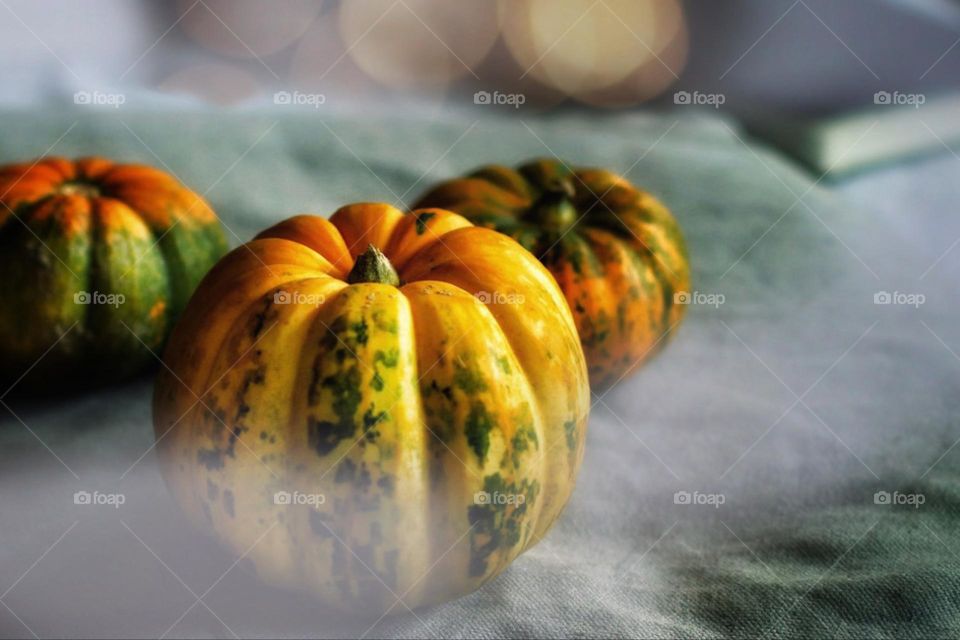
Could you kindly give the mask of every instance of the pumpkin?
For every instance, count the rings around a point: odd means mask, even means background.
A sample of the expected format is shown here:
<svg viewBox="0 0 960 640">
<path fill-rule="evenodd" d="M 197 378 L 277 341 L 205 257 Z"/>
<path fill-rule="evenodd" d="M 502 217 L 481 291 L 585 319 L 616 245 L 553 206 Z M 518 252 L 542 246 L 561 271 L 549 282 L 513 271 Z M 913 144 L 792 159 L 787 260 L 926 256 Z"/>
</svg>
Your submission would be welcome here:
<svg viewBox="0 0 960 640">
<path fill-rule="evenodd" d="M 227 255 L 202 282 L 169 342 L 154 398 L 154 421 L 160 459 L 169 487 L 191 520 L 215 535 L 229 550 L 250 559 L 257 574 L 269 584 L 309 592 L 332 607 L 378 615 L 401 602 L 410 607 L 446 600 L 478 588 L 546 533 L 570 496 L 582 455 L 589 400 L 586 365 L 569 310 L 552 277 L 533 256 L 505 235 L 474 226 L 457 214 L 435 209 L 404 213 L 386 204 L 355 204 L 340 209 L 329 219 L 305 214 L 283 221 Z"/>
<path fill-rule="evenodd" d="M 164 172 L 147 166 L 118 164 L 103 158 L 68 159 L 48 158 L 0 168 L 0 338 L 0 381 L 21 383 L 25 389 L 72 379 L 84 382 L 116 380 L 138 371 L 155 362 L 173 323 L 206 271 L 227 251 L 226 243 L 216 216 L 204 200 Z"/>
<path fill-rule="evenodd" d="M 440 207 L 459 213 L 477 224 L 495 229 L 511 236 L 540 258 L 555 277 L 573 313 L 587 359 L 591 383 L 596 389 L 608 388 L 633 371 L 659 349 L 683 315 L 682 294 L 690 287 L 688 258 L 681 230 L 667 208 L 651 195 L 616 174 L 602 169 L 572 169 L 560 160 L 535 160 L 514 169 L 492 164 L 432 188 L 414 207 Z"/>
</svg>

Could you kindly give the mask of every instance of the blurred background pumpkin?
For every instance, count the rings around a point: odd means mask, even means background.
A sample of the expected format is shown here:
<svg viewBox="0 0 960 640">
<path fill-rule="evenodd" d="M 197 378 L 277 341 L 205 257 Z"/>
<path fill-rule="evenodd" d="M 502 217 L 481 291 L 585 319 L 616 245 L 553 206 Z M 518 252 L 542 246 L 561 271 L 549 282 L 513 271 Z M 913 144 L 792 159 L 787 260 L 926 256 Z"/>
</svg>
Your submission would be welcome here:
<svg viewBox="0 0 960 640">
<path fill-rule="evenodd" d="M 509 234 L 541 260 L 556 278 L 573 314 L 587 360 L 592 386 L 600 391 L 620 381 L 663 347 L 686 310 L 681 297 L 689 294 L 690 272 L 683 234 L 670 212 L 654 197 L 613 172 L 601 169 L 573 168 L 561 160 L 546 159 L 528 162 L 515 170 L 502 166 L 484 167 L 431 188 L 414 207 L 438 207 L 455 211 L 476 223 Z"/>
<path fill-rule="evenodd" d="M 168 334 L 200 279 L 228 247 L 217 218 L 204 199 L 168 174 L 148 166 L 118 164 L 104 158 L 87 158 L 74 161 L 58 158 L 44 158 L 0 168 L 0 270 L 4 283 L 0 290 L 0 380 L 25 390 L 61 390 L 69 385 L 121 380 L 157 362 L 154 353 L 162 348 Z"/>
</svg>

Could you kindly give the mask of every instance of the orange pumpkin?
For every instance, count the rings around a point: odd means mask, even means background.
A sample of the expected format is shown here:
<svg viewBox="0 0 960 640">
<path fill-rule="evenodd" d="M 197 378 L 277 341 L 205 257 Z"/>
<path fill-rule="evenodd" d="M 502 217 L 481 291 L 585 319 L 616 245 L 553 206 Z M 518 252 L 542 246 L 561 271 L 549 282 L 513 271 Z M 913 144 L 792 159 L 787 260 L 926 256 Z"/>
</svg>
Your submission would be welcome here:
<svg viewBox="0 0 960 640">
<path fill-rule="evenodd" d="M 312 592 L 325 603 L 378 615 L 390 608 L 400 593 L 409 607 L 445 600 L 480 587 L 547 532 L 571 494 L 583 452 L 589 397 L 586 366 L 570 313 L 551 275 L 512 239 L 442 210 L 424 210 L 405 215 L 387 204 L 358 204 L 342 208 L 329 219 L 301 215 L 277 224 L 227 256 L 205 278 L 172 336 L 155 392 L 154 422 L 166 479 L 186 514 L 237 554 L 246 554 L 262 579 L 278 585 Z"/>
<path fill-rule="evenodd" d="M 540 259 L 555 277 L 572 311 L 587 360 L 591 383 L 597 389 L 608 387 L 629 374 L 664 345 L 667 336 L 684 315 L 683 294 L 689 287 L 689 264 L 682 232 L 667 208 L 653 196 L 608 170 L 587 168 L 573 169 L 558 160 L 536 160 L 514 169 L 492 165 L 434 187 L 414 207 L 438 207 L 457 212 L 479 225 L 490 227 L 511 236 Z"/>
<path fill-rule="evenodd" d="M 121 379 L 157 362 L 153 352 L 160 352 L 171 327 L 204 274 L 228 248 L 217 217 L 204 200 L 167 173 L 148 166 L 118 164 L 103 158 L 68 159 L 46 158 L 31 162 L 0 167 L 0 346 L 0 379 L 27 388 L 48 387 L 51 382 L 85 382 Z"/>
</svg>

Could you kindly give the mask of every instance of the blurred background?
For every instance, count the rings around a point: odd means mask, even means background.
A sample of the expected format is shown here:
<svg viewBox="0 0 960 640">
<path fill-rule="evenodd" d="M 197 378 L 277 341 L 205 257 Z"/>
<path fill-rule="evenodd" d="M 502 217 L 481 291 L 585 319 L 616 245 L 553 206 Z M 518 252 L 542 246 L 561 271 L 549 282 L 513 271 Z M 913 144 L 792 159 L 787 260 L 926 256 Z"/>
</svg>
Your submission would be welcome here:
<svg viewBox="0 0 960 640">
<path fill-rule="evenodd" d="M 473 103 L 476 92 L 490 92 L 492 106 L 521 110 L 571 108 L 630 109 L 645 103 L 673 103 L 676 90 L 724 94 L 723 109 L 748 116 L 767 110 L 820 114 L 870 103 L 876 91 L 937 92 L 956 87 L 960 73 L 960 4 L 949 0 L 729 0 L 722 2 L 661 0 L 483 0 L 462 3 L 437 0 L 223 0 L 104 0 L 80 3 L 28 0 L 6 0 L 0 3 L 1 101 L 12 105 L 71 99 L 77 91 L 105 94 L 123 92 L 128 105 L 144 101 L 194 101 L 215 105 L 246 105 L 272 101 L 276 92 L 321 94 L 321 99 L 299 98 L 304 105 L 339 111 L 374 105 L 430 104 L 455 106 Z"/>
</svg>

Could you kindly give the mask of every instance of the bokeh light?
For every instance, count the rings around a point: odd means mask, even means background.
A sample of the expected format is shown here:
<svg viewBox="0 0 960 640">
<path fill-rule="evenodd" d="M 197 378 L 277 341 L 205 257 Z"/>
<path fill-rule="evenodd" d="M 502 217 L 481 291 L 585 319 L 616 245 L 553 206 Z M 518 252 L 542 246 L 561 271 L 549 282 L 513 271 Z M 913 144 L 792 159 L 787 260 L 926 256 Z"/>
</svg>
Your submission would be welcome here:
<svg viewBox="0 0 960 640">
<path fill-rule="evenodd" d="M 604 102 L 603 95 L 622 96 L 612 102 L 632 102 L 657 92 L 650 89 L 658 86 L 660 91 L 673 80 L 676 70 L 667 69 L 657 58 L 678 39 L 685 38 L 682 9 L 676 0 L 608 0 L 598 3 L 587 0 L 501 0 L 501 14 L 512 18 L 503 20 L 505 42 L 526 76 L 530 76 L 571 96 L 580 97 L 586 102 Z M 675 62 L 686 58 L 686 45 L 682 51 L 670 51 Z M 670 81 L 660 77 L 657 66 L 663 69 Z"/>
<path fill-rule="evenodd" d="M 269 11 L 264 11 L 264 4 L 258 0 L 206 0 L 198 4 L 192 0 L 178 0 L 178 12 L 181 17 L 180 26 L 186 34 L 201 45 L 220 54 L 241 58 L 250 58 L 270 55 L 290 46 L 307 30 L 320 11 L 323 3 L 315 0 L 271 0 Z"/>
<path fill-rule="evenodd" d="M 390 0 L 360 0 L 340 4 L 339 29 L 349 54 L 361 69 L 382 84 L 397 88 L 437 88 L 463 76 L 474 74 L 473 68 L 484 59 L 496 41 L 499 31 L 497 6 L 490 2 L 437 2 L 433 0 L 407 0 L 398 4 Z"/>
</svg>

